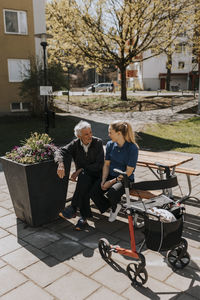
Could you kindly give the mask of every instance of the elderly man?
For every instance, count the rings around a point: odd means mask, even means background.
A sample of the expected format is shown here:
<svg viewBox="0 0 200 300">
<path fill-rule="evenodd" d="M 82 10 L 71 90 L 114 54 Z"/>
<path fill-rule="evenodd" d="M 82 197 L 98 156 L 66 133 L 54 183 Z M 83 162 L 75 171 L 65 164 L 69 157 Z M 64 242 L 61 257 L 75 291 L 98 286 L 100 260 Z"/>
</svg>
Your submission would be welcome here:
<svg viewBox="0 0 200 300">
<path fill-rule="evenodd" d="M 78 207 L 80 210 L 81 217 L 75 227 L 76 230 L 80 230 L 84 229 L 87 224 L 87 218 L 91 217 L 92 215 L 89 202 L 90 198 L 89 194 L 92 187 L 97 180 L 101 177 L 102 169 L 104 161 L 104 152 L 103 147 L 102 140 L 98 138 L 92 136 L 91 125 L 85 121 L 81 121 L 75 126 L 74 131 L 75 135 L 77 138 L 65 146 L 59 149 L 55 154 L 55 161 L 58 162 L 57 174 L 61 178 L 65 177 L 64 159 L 67 155 L 71 155 L 74 161 L 76 170 L 75 172 L 71 174 L 71 178 L 73 181 L 77 181 L 76 189 L 72 198 L 71 205 L 67 207 L 64 211 L 60 212 L 59 216 L 65 219 L 69 219 L 75 217 Z"/>
</svg>

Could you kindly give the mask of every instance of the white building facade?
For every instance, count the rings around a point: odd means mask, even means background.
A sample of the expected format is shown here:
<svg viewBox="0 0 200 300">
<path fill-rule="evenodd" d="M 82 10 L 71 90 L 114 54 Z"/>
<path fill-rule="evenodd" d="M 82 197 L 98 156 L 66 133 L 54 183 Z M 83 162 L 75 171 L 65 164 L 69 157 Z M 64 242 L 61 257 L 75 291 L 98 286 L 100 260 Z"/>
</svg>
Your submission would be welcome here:
<svg viewBox="0 0 200 300">
<path fill-rule="evenodd" d="M 148 59 L 144 59 L 151 56 L 151 51 L 149 50 L 143 54 L 141 61 L 130 65 L 127 69 L 127 84 L 129 88 L 141 90 L 151 90 L 166 89 L 167 67 L 167 54 L 162 54 Z M 172 55 L 172 63 L 170 83 L 170 90 L 174 91 L 183 90 L 193 90 L 197 86 L 198 76 L 198 65 L 192 53 L 191 49 L 188 48 L 185 38 L 181 38 L 179 43 L 176 47 L 176 49 Z M 132 73 L 128 71 L 132 69 Z"/>
</svg>

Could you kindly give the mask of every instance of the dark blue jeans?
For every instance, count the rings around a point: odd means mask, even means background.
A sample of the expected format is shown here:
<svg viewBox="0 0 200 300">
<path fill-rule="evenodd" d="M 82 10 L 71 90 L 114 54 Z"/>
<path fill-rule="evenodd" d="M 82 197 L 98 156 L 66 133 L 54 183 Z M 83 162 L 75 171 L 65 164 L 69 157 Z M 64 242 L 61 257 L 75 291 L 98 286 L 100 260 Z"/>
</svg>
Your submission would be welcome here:
<svg viewBox="0 0 200 300">
<path fill-rule="evenodd" d="M 96 182 L 93 187 L 90 194 L 90 197 L 93 201 L 102 214 L 103 213 L 108 210 L 107 209 L 111 207 L 113 212 L 114 211 L 115 211 L 117 206 L 117 202 L 118 204 L 121 200 L 122 195 L 125 193 L 125 190 L 122 183 L 120 182 L 115 183 L 113 186 L 108 189 L 109 190 L 103 191 L 101 188 L 101 182 L 102 180 L 101 179 L 97 181 Z M 110 177 L 106 180 L 108 180 L 112 179 L 112 177 Z"/>
</svg>

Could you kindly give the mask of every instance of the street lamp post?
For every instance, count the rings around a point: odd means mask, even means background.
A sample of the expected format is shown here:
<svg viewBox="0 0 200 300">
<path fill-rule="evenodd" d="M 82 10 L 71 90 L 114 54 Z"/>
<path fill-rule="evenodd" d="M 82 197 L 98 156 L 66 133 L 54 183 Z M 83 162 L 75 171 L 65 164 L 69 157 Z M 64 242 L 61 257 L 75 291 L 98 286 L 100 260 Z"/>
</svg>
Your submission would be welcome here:
<svg viewBox="0 0 200 300">
<path fill-rule="evenodd" d="M 35 34 L 35 37 L 37 37 L 41 39 L 41 41 L 40 45 L 42 46 L 43 50 L 43 63 L 44 79 L 44 86 L 47 86 L 47 72 L 46 55 L 46 47 L 48 46 L 47 39 L 47 38 L 51 38 L 52 36 L 48 34 L 44 33 L 39 33 L 41 34 Z M 45 133 L 49 134 L 49 117 L 48 100 L 48 96 L 46 95 L 44 95 L 44 107 L 45 125 Z"/>
<path fill-rule="evenodd" d="M 198 58 L 199 62 L 198 60 L 198 72 L 199 82 L 198 93 L 199 91 L 198 98 L 198 105 L 197 114 L 199 114 L 200 116 L 200 55 Z"/>
<path fill-rule="evenodd" d="M 69 70 L 70 66 L 71 65 L 67 64 L 67 78 L 68 92 L 67 108 L 68 113 L 69 111 L 69 103 L 70 99 L 69 99 L 70 85 L 70 77 Z"/>
</svg>

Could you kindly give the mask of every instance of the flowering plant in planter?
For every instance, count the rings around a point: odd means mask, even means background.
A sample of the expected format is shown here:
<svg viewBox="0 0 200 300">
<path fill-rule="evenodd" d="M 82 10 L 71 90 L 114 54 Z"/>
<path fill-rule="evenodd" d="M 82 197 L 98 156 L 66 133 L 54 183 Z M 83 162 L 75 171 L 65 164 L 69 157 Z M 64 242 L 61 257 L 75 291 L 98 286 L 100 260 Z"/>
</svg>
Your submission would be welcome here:
<svg viewBox="0 0 200 300">
<path fill-rule="evenodd" d="M 5 156 L 9 159 L 16 162 L 24 164 L 31 164 L 38 163 L 44 161 L 50 160 L 54 158 L 54 152 L 56 151 L 57 147 L 52 143 L 52 139 L 50 138 L 48 134 L 40 134 L 36 132 L 31 134 L 30 138 L 26 139 L 23 143 L 22 141 L 22 146 L 16 146 L 9 152 L 7 152 Z"/>
</svg>

